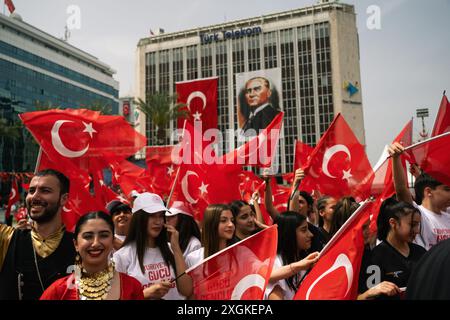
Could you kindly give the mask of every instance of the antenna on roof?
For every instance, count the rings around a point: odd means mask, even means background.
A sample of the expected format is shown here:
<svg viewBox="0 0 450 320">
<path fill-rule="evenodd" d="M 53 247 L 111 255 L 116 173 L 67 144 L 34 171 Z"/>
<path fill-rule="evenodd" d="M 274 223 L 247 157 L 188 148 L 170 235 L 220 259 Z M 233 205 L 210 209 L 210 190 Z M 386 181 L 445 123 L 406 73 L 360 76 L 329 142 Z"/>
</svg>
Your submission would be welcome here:
<svg viewBox="0 0 450 320">
<path fill-rule="evenodd" d="M 66 24 L 65 29 L 63 40 L 67 42 L 69 39 L 71 35 L 71 34 L 67 25 Z"/>
</svg>

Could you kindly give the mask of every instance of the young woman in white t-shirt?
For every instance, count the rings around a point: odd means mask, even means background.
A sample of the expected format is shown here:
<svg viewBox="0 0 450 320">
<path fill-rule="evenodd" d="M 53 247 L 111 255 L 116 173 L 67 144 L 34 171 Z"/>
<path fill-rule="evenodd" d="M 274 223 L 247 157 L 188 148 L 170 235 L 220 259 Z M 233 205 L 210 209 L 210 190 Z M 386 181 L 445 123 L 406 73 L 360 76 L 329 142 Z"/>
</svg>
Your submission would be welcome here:
<svg viewBox="0 0 450 320">
<path fill-rule="evenodd" d="M 189 268 L 221 250 L 225 249 L 230 243 L 234 235 L 235 229 L 234 218 L 230 208 L 228 205 L 220 204 L 214 204 L 208 206 L 205 210 L 204 214 L 202 232 L 202 248 L 199 249 L 189 254 L 186 259 L 187 268 Z"/>
<path fill-rule="evenodd" d="M 292 300 L 305 273 L 318 259 L 318 252 L 308 254 L 312 241 L 313 234 L 309 231 L 306 217 L 295 212 L 289 211 L 278 215 L 274 221 L 278 227 L 278 240 L 277 253 L 272 272 L 265 294 L 266 299 L 273 300 Z"/>
<path fill-rule="evenodd" d="M 129 231 L 122 248 L 113 255 L 117 270 L 132 276 L 141 282 L 145 299 L 158 299 L 177 300 L 184 299 L 192 294 L 192 279 L 187 274 L 183 274 L 186 269 L 186 265 L 179 245 L 178 232 L 173 226 L 165 224 L 165 214 L 167 210 L 162 200 L 158 195 L 150 193 L 143 193 L 138 195 L 134 202 L 132 211 L 133 215 Z M 171 240 L 169 246 L 167 232 L 171 233 Z"/>
</svg>

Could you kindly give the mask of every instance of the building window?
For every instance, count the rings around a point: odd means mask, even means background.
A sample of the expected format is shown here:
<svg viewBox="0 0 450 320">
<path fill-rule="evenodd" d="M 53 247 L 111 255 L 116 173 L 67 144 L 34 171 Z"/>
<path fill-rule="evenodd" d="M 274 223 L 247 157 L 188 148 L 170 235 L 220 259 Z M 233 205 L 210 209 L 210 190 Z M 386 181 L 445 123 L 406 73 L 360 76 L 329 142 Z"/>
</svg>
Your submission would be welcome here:
<svg viewBox="0 0 450 320">
<path fill-rule="evenodd" d="M 285 149 L 286 169 L 289 173 L 293 171 L 294 152 L 295 141 L 297 138 L 297 111 L 296 96 L 295 73 L 294 35 L 294 29 L 288 29 L 280 31 L 280 54 L 281 60 L 282 82 L 283 104 L 285 115 Z"/>
<path fill-rule="evenodd" d="M 213 75 L 212 64 L 212 44 L 210 43 L 211 44 L 206 44 L 201 46 L 201 67 L 202 77 L 205 78 L 210 77 Z"/>
<path fill-rule="evenodd" d="M 197 59 L 197 46 L 196 45 L 187 47 L 187 80 L 197 79 L 198 77 L 198 73 L 197 68 L 198 64 Z"/>
</svg>

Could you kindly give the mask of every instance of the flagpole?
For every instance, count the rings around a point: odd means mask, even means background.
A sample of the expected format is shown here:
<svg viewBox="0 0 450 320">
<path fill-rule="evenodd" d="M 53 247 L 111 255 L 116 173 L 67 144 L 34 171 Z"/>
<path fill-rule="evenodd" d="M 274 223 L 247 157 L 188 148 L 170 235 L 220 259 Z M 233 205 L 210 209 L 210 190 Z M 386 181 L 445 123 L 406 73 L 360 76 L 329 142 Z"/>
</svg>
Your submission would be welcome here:
<svg viewBox="0 0 450 320">
<path fill-rule="evenodd" d="M 181 162 L 180 165 L 178 167 L 176 175 L 172 186 L 171 189 L 170 193 L 167 200 L 167 206 L 169 207 L 170 202 L 176 185 L 179 175 L 181 167 Z M 183 125 L 182 137 L 184 138 L 185 129 L 187 121 L 186 118 Z"/>
<path fill-rule="evenodd" d="M 426 140 L 418 142 L 417 143 L 412 145 L 405 148 L 404 147 L 404 151 L 406 151 L 413 148 L 418 146 L 432 141 L 440 138 L 446 136 L 450 135 L 450 132 L 445 132 L 447 133 L 444 133 Z"/>
<path fill-rule="evenodd" d="M 36 174 L 38 171 L 40 164 L 42 153 L 42 147 L 39 147 L 39 150 L 37 159 L 35 168 L 34 173 Z"/>
</svg>

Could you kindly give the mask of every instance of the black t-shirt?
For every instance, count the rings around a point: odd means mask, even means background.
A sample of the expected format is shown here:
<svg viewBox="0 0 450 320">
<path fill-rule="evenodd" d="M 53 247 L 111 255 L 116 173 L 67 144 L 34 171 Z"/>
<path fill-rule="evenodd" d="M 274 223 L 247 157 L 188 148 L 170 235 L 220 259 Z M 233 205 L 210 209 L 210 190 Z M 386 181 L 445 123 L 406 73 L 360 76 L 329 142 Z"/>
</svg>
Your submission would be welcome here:
<svg viewBox="0 0 450 320">
<path fill-rule="evenodd" d="M 414 267 L 419 260 L 426 252 L 424 248 L 418 245 L 411 243 L 409 243 L 410 252 L 408 258 L 403 255 L 386 241 L 383 241 L 373 249 L 370 255 L 370 262 L 366 269 L 372 266 L 378 266 L 380 271 L 380 282 L 387 281 L 391 282 L 397 285 L 399 288 L 406 287 L 410 276 Z M 399 299 L 398 295 L 397 297 L 392 297 L 395 299 Z M 370 277 L 370 272 L 366 275 Z M 379 297 L 383 299 L 388 297 Z"/>
</svg>

